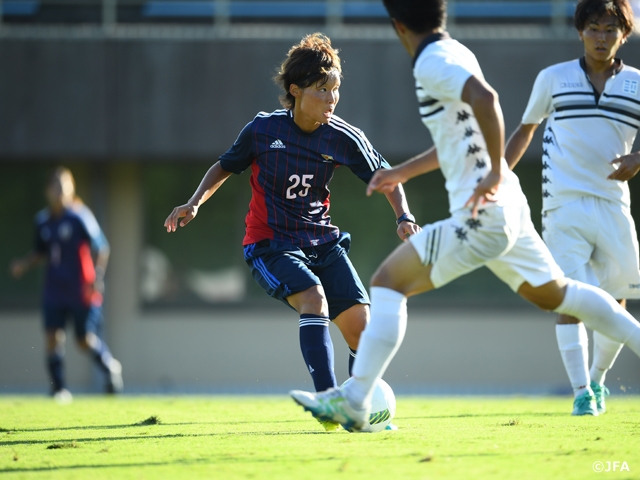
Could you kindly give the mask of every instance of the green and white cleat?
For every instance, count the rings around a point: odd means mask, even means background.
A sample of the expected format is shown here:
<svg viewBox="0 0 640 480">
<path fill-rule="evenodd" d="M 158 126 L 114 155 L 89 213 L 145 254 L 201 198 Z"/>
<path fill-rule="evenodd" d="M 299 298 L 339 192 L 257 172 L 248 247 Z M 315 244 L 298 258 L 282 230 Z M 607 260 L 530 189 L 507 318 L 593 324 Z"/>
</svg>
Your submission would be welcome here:
<svg viewBox="0 0 640 480">
<path fill-rule="evenodd" d="M 582 416 L 587 415 L 598 416 L 598 411 L 595 397 L 591 389 L 588 389 L 585 393 L 575 398 L 574 403 L 574 407 L 571 415 L 578 416 Z"/>
<path fill-rule="evenodd" d="M 322 422 L 331 422 L 340 424 L 346 430 L 352 432 L 359 431 L 366 426 L 368 415 L 365 408 L 359 409 L 354 408 L 343 394 L 343 391 L 339 388 L 331 388 L 324 392 L 315 393 L 297 390 L 290 391 L 290 394 L 294 401 L 303 407 L 305 411 L 309 411 L 315 418 Z"/>
<path fill-rule="evenodd" d="M 590 385 L 595 397 L 598 414 L 602 414 L 606 412 L 605 397 L 609 396 L 610 392 L 608 388 L 604 385 L 600 385 L 597 383 L 592 381 Z"/>
</svg>

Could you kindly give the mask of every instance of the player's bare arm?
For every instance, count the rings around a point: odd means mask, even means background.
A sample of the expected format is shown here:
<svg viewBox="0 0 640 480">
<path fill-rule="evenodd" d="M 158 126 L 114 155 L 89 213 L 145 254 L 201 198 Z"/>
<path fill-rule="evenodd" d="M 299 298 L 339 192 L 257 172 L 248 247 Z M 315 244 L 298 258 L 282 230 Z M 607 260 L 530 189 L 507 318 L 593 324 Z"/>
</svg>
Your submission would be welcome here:
<svg viewBox="0 0 640 480">
<path fill-rule="evenodd" d="M 397 228 L 397 234 L 400 239 L 404 241 L 410 236 L 421 231 L 421 227 L 410 219 L 412 218 L 402 184 L 398 183 L 393 190 L 385 194 L 386 197 L 393 209 L 397 219 L 405 218 L 403 216 L 410 216 L 405 220 L 399 222 Z"/>
<path fill-rule="evenodd" d="M 367 187 L 367 196 L 369 196 L 375 191 L 382 193 L 390 193 L 398 184 L 405 183 L 412 178 L 439 169 L 438 157 L 435 147 L 431 148 L 420 154 L 390 169 L 381 169 L 375 172 Z"/>
<path fill-rule="evenodd" d="M 617 170 L 610 174 L 607 178 L 612 180 L 627 181 L 634 177 L 640 169 L 640 152 L 634 152 L 627 155 L 622 156 L 612 161 L 611 163 L 618 166 Z"/>
<path fill-rule="evenodd" d="M 494 196 L 502 179 L 501 166 L 501 160 L 504 149 L 504 123 L 497 92 L 483 80 L 471 75 L 463 88 L 461 99 L 471 107 L 480 129 L 484 137 L 492 168 L 485 178 L 479 183 L 474 192 L 465 205 L 472 208 L 472 217 L 476 217 L 479 206 L 483 204 L 494 200 Z"/>
<path fill-rule="evenodd" d="M 169 233 L 176 231 L 179 219 L 184 218 L 179 224 L 182 228 L 196 217 L 199 207 L 209 199 L 232 173 L 222 169 L 220 162 L 216 162 L 206 173 L 195 192 L 187 203 L 183 205 L 175 207 L 163 224 Z"/>
<path fill-rule="evenodd" d="M 531 142 L 533 136 L 539 124 L 520 124 L 514 131 L 509 138 L 505 147 L 505 158 L 510 169 L 513 170 L 524 154 Z"/>
<path fill-rule="evenodd" d="M 95 274 L 94 289 L 102 294 L 104 291 L 104 278 L 110 255 L 110 248 L 105 246 L 98 251 L 94 264 L 95 264 Z"/>
<path fill-rule="evenodd" d="M 46 260 L 46 256 L 43 254 L 34 251 L 29 253 L 24 257 L 13 260 L 10 265 L 10 273 L 15 279 L 19 279 L 32 268 L 42 263 Z"/>
</svg>

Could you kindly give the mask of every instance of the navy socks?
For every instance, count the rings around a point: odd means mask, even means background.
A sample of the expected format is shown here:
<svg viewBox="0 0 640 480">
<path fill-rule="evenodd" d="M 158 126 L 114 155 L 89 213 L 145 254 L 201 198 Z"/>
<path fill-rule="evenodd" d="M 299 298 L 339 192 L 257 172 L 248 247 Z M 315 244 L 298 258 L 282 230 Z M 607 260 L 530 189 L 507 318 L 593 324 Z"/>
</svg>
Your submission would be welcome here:
<svg viewBox="0 0 640 480">
<path fill-rule="evenodd" d="M 334 370 L 334 357 L 333 346 L 329 331 L 329 318 L 311 314 L 300 314 L 299 333 L 301 351 L 307 367 L 312 377 L 316 391 L 322 391 L 336 386 L 336 380 Z"/>
<path fill-rule="evenodd" d="M 349 353 L 348 372 L 350 378 L 352 375 L 353 364 L 354 364 L 356 356 L 356 350 L 353 349 L 349 347 Z"/>
<path fill-rule="evenodd" d="M 48 370 L 52 385 L 52 392 L 54 393 L 64 388 L 65 388 L 63 374 L 63 355 L 56 351 L 55 351 L 48 354 L 47 359 L 47 370 Z"/>
</svg>

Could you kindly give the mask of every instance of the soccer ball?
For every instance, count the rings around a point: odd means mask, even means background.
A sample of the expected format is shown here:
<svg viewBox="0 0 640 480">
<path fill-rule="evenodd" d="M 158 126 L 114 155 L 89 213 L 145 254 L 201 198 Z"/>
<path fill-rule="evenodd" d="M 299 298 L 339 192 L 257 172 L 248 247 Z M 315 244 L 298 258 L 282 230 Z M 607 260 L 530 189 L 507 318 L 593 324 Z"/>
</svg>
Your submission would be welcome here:
<svg viewBox="0 0 640 480">
<path fill-rule="evenodd" d="M 370 433 L 384 431 L 394 418 L 396 410 L 396 401 L 394 393 L 390 386 L 384 380 L 380 379 L 376 384 L 373 395 L 371 412 L 369 416 L 369 420 L 366 426 L 361 431 Z M 341 385 L 345 386 L 351 381 L 351 377 Z"/>
</svg>

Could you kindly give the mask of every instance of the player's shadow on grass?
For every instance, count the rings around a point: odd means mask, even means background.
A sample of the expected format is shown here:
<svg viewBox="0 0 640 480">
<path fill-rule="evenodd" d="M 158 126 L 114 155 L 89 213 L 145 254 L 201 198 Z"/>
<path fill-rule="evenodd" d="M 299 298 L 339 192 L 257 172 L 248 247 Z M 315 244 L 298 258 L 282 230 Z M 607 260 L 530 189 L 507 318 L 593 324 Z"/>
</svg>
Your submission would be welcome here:
<svg viewBox="0 0 640 480">
<path fill-rule="evenodd" d="M 161 422 L 156 424 L 134 423 L 124 423 L 120 425 L 92 425 L 81 427 L 58 427 L 36 428 L 0 428 L 0 433 L 8 433 L 13 432 L 17 433 L 24 432 L 47 432 L 71 430 L 109 430 L 119 428 L 148 427 L 150 426 L 157 427 L 167 427 L 189 425 L 219 425 L 223 423 L 225 425 L 241 425 L 250 424 L 254 425 L 262 423 L 272 423 L 272 420 L 257 421 L 244 421 L 230 422 L 229 421 L 223 422 L 218 421 L 206 422 L 181 422 L 169 423 Z M 279 420 L 279 423 L 294 423 L 299 422 L 299 420 Z"/>
<path fill-rule="evenodd" d="M 215 458 L 205 458 L 203 459 L 195 459 L 181 460 L 162 462 L 126 463 L 114 464 L 90 464 L 84 465 L 62 466 L 23 468 L 10 468 L 0 469 L 0 474 L 6 473 L 41 472 L 68 471 L 84 469 L 130 468 L 151 467 L 158 467 L 176 465 L 184 465 L 185 467 L 193 465 L 215 465 Z M 279 457 L 274 457 L 271 459 L 242 459 L 243 462 L 262 463 L 275 463 L 282 462 L 283 458 Z"/>
<path fill-rule="evenodd" d="M 60 427 L 36 428 L 0 428 L 0 433 L 8 433 L 13 432 L 17 433 L 24 432 L 35 432 L 58 431 L 81 430 L 121 429 L 123 428 L 144 427 L 152 426 L 157 427 L 164 427 L 190 425 L 202 425 L 215 424 L 219 426 L 220 422 L 215 420 L 204 422 L 184 422 L 168 423 L 162 422 L 155 424 L 136 423 L 132 424 L 106 425 L 82 426 Z M 271 419 L 263 421 L 229 421 L 223 422 L 227 425 L 258 424 L 263 423 L 272 423 Z M 278 423 L 294 423 L 299 422 L 299 420 L 283 420 Z"/>
<path fill-rule="evenodd" d="M 147 435 L 140 435 L 120 437 L 108 437 L 76 438 L 55 439 L 41 440 L 28 440 L 0 441 L 0 447 L 8 446 L 43 444 L 57 444 L 74 443 L 101 442 L 148 439 L 161 439 L 207 437 L 238 436 L 278 436 L 320 434 L 327 434 L 323 431 L 310 431 L 274 432 L 254 431 L 252 432 L 221 432 L 202 434 L 185 434 Z M 4 471 L 0 469 L 0 473 Z"/>
<path fill-rule="evenodd" d="M 64 427 L 38 428 L 28 428 L 4 429 L 5 432 L 36 432 L 55 431 L 78 430 L 89 430 L 112 429 L 117 429 L 139 427 L 146 427 L 150 425 L 134 424 L 123 424 L 119 425 L 104 425 L 86 426 Z M 152 426 L 170 426 L 195 425 L 212 423 L 214 422 L 190 422 L 168 423 L 163 422 Z"/>
</svg>

